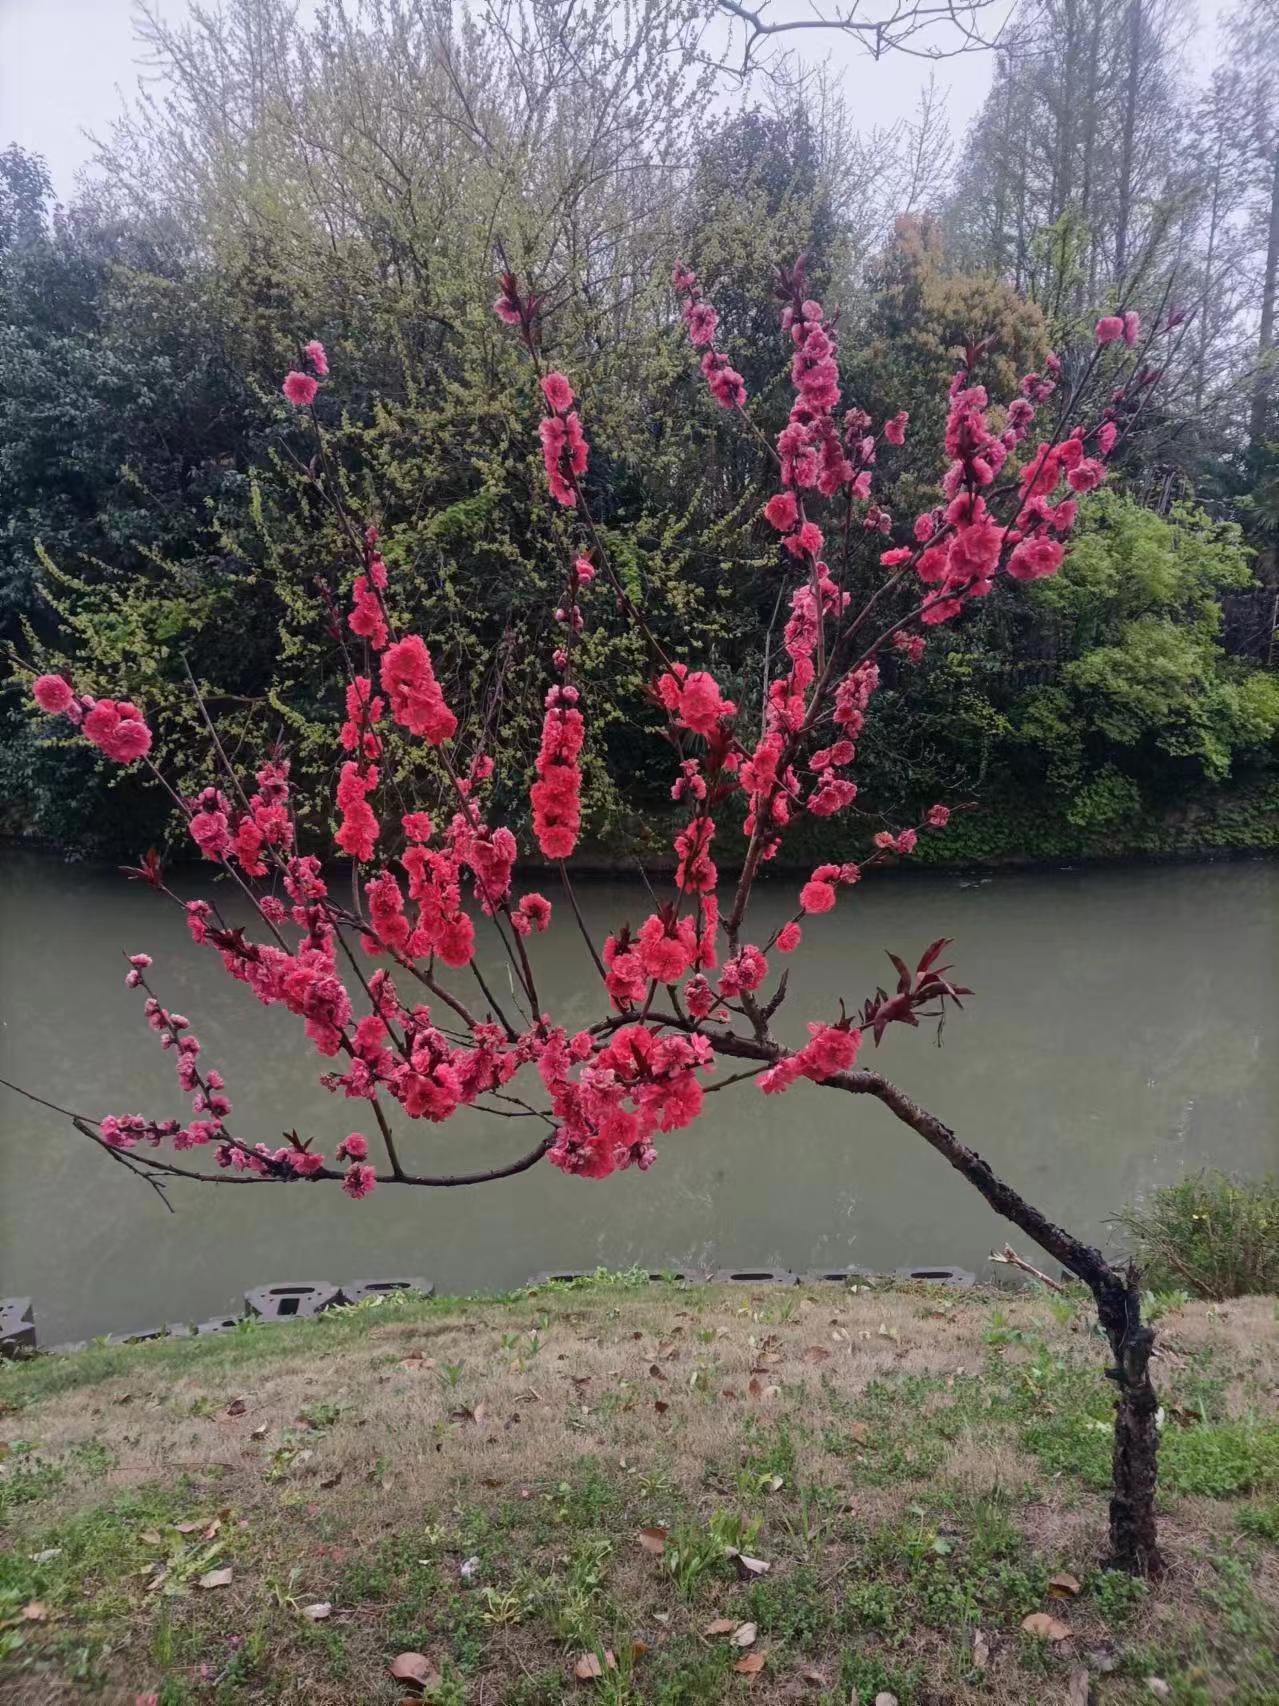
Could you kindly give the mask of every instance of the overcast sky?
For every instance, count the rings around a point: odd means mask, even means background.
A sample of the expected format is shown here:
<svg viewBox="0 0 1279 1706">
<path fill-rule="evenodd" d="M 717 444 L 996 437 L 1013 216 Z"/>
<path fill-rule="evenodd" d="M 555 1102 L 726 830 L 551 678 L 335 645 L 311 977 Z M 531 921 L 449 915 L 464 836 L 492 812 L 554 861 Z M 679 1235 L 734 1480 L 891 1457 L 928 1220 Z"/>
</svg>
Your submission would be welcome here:
<svg viewBox="0 0 1279 1706">
<path fill-rule="evenodd" d="M 136 0 L 0 0 L 0 148 L 15 141 L 47 158 L 58 195 L 67 199 L 91 152 L 84 132 L 105 133 L 125 98 L 133 94 L 141 68 L 132 28 Z M 892 53 L 876 65 L 839 38 L 823 36 L 820 57 L 843 70 L 850 103 L 866 128 L 891 122 L 910 113 L 929 68 L 916 58 Z M 981 52 L 938 62 L 934 69 L 948 96 L 948 109 L 954 133 L 960 137 L 989 89 L 992 56 Z M 1218 0 L 1190 0 L 1199 22 L 1190 62 L 1193 69 L 1201 72 L 1214 58 Z M 177 18 L 187 10 L 190 0 L 149 0 L 167 18 Z M 298 0 L 303 12 L 310 10 L 314 0 Z M 806 40 L 814 57 L 817 37 Z"/>
</svg>

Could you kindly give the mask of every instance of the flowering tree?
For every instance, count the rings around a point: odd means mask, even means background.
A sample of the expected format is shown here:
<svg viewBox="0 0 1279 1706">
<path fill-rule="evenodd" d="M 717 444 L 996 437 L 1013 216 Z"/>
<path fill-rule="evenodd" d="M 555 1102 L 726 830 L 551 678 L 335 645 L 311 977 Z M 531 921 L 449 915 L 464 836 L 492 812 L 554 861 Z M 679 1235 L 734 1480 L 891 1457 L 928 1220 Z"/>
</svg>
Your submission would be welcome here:
<svg viewBox="0 0 1279 1706">
<path fill-rule="evenodd" d="M 767 666 L 759 721 L 727 697 L 713 674 L 668 657 L 617 573 L 585 499 L 590 450 L 570 380 L 543 362 L 541 300 L 505 273 L 494 311 L 524 343 L 538 381 L 546 484 L 579 536 L 565 569 L 530 802 L 533 834 L 598 983 L 599 1018 L 571 1035 L 539 998 L 535 939 L 552 924 L 551 900 L 513 887 L 517 837 L 488 814 L 492 761 L 451 710 L 424 637 L 397 629 L 377 532 L 343 510 L 315 400 L 329 369 L 324 347 L 312 341 L 282 391 L 314 439 L 313 486 L 340 519 L 354 565 L 348 610 L 319 588 L 346 679 L 334 841 L 354 867 L 349 892 L 331 889 L 320 860 L 298 848 L 287 757 L 277 749 L 248 776 L 227 755 L 209 718 L 211 781 L 195 798 L 181 798 L 164 777 L 143 712 L 131 701 L 86 695 L 62 675 L 39 674 L 32 690 L 41 711 L 67 719 L 113 762 L 144 765 L 170 793 L 197 849 L 238 887 L 252 908 L 253 926 L 232 925 L 212 901 L 178 898 L 153 852 L 129 874 L 184 910 L 191 939 L 259 1000 L 295 1013 L 323 1062 L 326 1088 L 367 1107 L 368 1118 L 334 1144 L 294 1133 L 278 1148 L 237 1130 L 224 1076 L 208 1063 L 189 1019 L 164 1005 L 146 953 L 130 955 L 125 983 L 143 993 L 145 1021 L 173 1057 L 190 1118 L 110 1113 L 77 1129 L 158 1188 L 175 1178 L 239 1185 L 337 1185 L 355 1200 L 381 1187 L 454 1187 L 517 1174 L 543 1161 L 586 1179 L 655 1163 L 657 1136 L 693 1124 L 721 1057 L 769 1096 L 805 1080 L 845 1094 L 874 1096 L 958 1170 L 991 1205 L 1090 1287 L 1113 1354 L 1117 1390 L 1111 1542 L 1116 1562 L 1147 1574 L 1160 1570 L 1153 1511 L 1157 1404 L 1148 1369 L 1154 1335 L 1141 1323 L 1138 1282 L 1027 1203 L 941 1121 L 858 1057 L 894 1023 L 916 1026 L 968 994 L 939 962 L 946 942 L 932 942 L 912 967 L 893 955 L 897 987 L 808 1020 L 809 1041 L 795 1049 L 776 1038 L 772 1021 L 788 994 L 787 962 L 869 868 L 911 854 L 921 834 L 945 830 L 950 809 L 937 803 L 915 825 L 878 833 L 867 858 L 818 865 L 798 888 L 792 916 L 758 942 L 750 929 L 753 886 L 800 818 L 838 816 L 856 799 L 855 750 L 887 656 L 906 669 L 923 654 L 929 632 L 992 591 L 998 576 L 1034 581 L 1059 569 L 1081 496 L 1101 484 L 1115 446 L 1136 427 L 1158 376 L 1146 353 L 1176 319 L 1145 335 L 1132 312 L 1100 320 L 1094 349 L 1068 372 L 1054 356 L 997 415 L 977 375 L 985 346 L 969 346 L 950 386 L 941 500 L 900 527 L 885 506 L 884 461 L 906 440 L 904 412 L 879 423 L 841 402 L 837 320 L 806 294 L 803 259 L 775 276 L 795 402 L 773 445 L 750 418 L 744 381 L 717 340 L 717 312 L 688 268 L 676 267 L 672 286 L 712 397 L 762 443 L 777 479 L 762 516 L 779 537 L 779 572 L 793 581 L 779 659 Z M 597 945 L 576 906 L 568 865 L 581 837 L 581 757 L 590 715 L 575 684 L 575 649 L 602 584 L 644 635 L 680 813 L 672 891 L 633 930 L 625 923 Z M 531 1148 L 486 1171 L 441 1175 L 422 1170 L 410 1136 L 467 1108 L 533 1121 L 543 1132 Z M 714 856 L 717 819 L 741 805 L 747 851 L 725 910 Z M 499 1001 L 474 959 L 477 925 L 497 933 L 515 992 Z M 418 742 L 431 750 L 442 786 L 425 805 L 413 794 L 423 770 L 406 762 Z M 848 584 L 869 551 L 879 584 L 856 608 Z"/>
</svg>

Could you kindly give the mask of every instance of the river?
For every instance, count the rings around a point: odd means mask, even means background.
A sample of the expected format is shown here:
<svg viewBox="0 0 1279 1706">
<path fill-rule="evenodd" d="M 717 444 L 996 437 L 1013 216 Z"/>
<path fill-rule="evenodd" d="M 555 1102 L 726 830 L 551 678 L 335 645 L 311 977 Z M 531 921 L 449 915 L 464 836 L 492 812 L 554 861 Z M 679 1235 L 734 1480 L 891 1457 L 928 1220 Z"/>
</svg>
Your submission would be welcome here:
<svg viewBox="0 0 1279 1706">
<path fill-rule="evenodd" d="M 991 1273 L 985 1257 L 1009 1232 L 959 1176 L 878 1104 L 803 1085 L 767 1099 L 748 1082 L 710 1098 L 697 1125 L 661 1139 L 656 1166 L 597 1182 L 568 1179 L 544 1163 L 517 1178 L 461 1190 L 385 1189 L 355 1204 L 334 1187 L 220 1189 L 180 1183 L 170 1191 L 174 1211 L 59 1118 L 0 1089 L 0 1295 L 33 1295 L 42 1344 L 239 1310 L 244 1289 L 271 1280 L 426 1275 L 443 1291 L 504 1289 L 547 1267 L 755 1265 L 786 1267 L 952 1263 Z M 895 1027 L 868 1059 L 941 1116 L 1031 1200 L 1074 1230 L 1114 1245 L 1106 1218 L 1124 1201 L 1206 1164 L 1255 1173 L 1276 1166 L 1279 864 L 1243 863 L 999 873 L 984 880 L 917 875 L 869 879 L 810 929 L 811 945 L 796 956 L 782 1033 L 802 1037 L 805 1017 L 833 1015 L 841 993 L 853 1007 L 890 973 L 884 947 L 911 959 L 935 936 L 952 935 L 955 973 L 976 992 L 937 1042 L 932 1028 Z M 286 1127 L 319 1134 L 322 1150 L 368 1117 L 318 1086 L 319 1062 L 286 1012 L 264 1009 L 207 954 L 190 946 L 178 910 L 112 872 L 11 852 L 0 861 L 0 1074 L 74 1110 L 184 1114 L 169 1060 L 143 1025 L 140 996 L 123 988 L 122 952 L 149 951 L 160 999 L 189 1016 L 234 1099 L 236 1130 L 275 1143 Z M 413 1163 L 440 1171 L 495 1164 L 529 1146 L 530 1123 L 461 1112 L 444 1127 L 414 1126 L 401 1140 Z M 598 1015 L 586 951 L 564 915 L 533 945 L 544 1004 L 573 1028 Z M 599 879 L 582 884 L 583 909 L 597 933 L 648 911 L 640 884 Z M 792 904 L 796 883 L 779 878 L 759 891 L 757 938 Z M 501 958 L 487 955 L 485 973 L 505 988 Z"/>
</svg>

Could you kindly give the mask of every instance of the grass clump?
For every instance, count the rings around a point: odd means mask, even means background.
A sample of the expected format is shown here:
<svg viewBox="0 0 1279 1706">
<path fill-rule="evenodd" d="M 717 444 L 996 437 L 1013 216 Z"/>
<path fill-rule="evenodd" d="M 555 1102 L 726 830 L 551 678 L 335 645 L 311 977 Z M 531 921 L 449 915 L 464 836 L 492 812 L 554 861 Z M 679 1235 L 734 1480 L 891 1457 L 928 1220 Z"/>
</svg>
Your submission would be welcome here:
<svg viewBox="0 0 1279 1706">
<path fill-rule="evenodd" d="M 1156 1291 L 1187 1287 L 1193 1295 L 1215 1301 L 1279 1291 L 1279 1176 L 1242 1181 L 1217 1171 L 1203 1171 L 1154 1192 L 1147 1203 L 1127 1206 L 1116 1219 L 1133 1240 L 1134 1256 L 1146 1283 Z"/>
</svg>

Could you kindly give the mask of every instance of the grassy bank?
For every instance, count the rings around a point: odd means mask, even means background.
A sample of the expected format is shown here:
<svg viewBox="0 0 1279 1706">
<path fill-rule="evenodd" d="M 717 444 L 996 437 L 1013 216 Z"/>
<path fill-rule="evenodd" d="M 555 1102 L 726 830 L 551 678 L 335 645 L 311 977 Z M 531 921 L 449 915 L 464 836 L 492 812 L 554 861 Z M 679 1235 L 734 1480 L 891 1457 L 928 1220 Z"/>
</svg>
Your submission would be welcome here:
<svg viewBox="0 0 1279 1706">
<path fill-rule="evenodd" d="M 1163 1525 L 1173 1572 L 1156 1591 L 1102 1568 L 1109 1441 L 1102 1349 L 1082 1304 L 981 1291 L 701 1288 L 599 1281 L 498 1299 L 396 1302 L 208 1339 L 102 1349 L 0 1369 L 0 1702 L 83 1701 L 390 1703 L 418 1692 L 387 1672 L 397 1654 L 419 1653 L 427 1700 L 533 1706 L 573 1699 L 683 1706 L 724 1700 L 940 1703 L 1279 1702 L 1279 1330 L 1273 1298 L 1169 1304 L 1158 1376 L 1165 1403 Z"/>
</svg>

